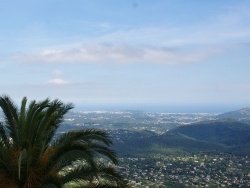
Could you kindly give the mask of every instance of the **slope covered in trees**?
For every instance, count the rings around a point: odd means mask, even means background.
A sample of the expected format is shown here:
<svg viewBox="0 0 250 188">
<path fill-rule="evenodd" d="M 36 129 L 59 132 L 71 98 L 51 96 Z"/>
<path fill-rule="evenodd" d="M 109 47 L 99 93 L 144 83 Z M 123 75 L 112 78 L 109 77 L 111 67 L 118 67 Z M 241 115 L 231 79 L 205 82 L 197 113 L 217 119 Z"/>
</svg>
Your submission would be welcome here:
<svg viewBox="0 0 250 188">
<path fill-rule="evenodd" d="M 141 155 L 160 152 L 163 153 L 171 153 L 186 152 L 190 153 L 195 152 L 222 152 L 238 154 L 250 154 L 250 125 L 242 123 L 232 120 L 216 120 L 214 121 L 206 121 L 188 125 L 180 126 L 176 128 L 169 131 L 162 135 L 154 135 L 147 137 L 139 136 L 141 137 L 133 137 L 128 139 L 124 138 L 124 141 L 116 142 L 115 145 L 116 149 L 121 153 L 128 155 Z"/>
</svg>

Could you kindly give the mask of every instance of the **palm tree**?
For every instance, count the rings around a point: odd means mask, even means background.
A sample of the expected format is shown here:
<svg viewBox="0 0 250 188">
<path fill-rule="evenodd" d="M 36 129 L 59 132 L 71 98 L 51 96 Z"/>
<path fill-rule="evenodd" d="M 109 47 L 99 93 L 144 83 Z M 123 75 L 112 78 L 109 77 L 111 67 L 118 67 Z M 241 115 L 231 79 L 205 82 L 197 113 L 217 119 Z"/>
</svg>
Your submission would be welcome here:
<svg viewBox="0 0 250 188">
<path fill-rule="evenodd" d="M 40 187 L 44 188 L 51 187 L 57 188 L 64 187 L 70 183 L 74 182 L 81 187 L 126 187 L 123 179 L 113 166 L 117 164 L 117 157 L 114 151 L 109 148 L 112 143 L 106 132 L 99 130 L 90 130 L 72 131 L 62 134 L 56 138 L 55 133 L 62 122 L 65 114 L 74 107 L 71 103 L 65 104 L 58 100 L 50 101 L 48 98 L 40 102 L 32 101 L 27 105 L 27 97 L 23 97 L 20 108 L 19 109 L 8 96 L 4 95 L 0 97 L 0 104 L 4 117 L 4 121 L 0 122 L 0 181 L 1 187 L 16 188 L 27 188 Z"/>
</svg>

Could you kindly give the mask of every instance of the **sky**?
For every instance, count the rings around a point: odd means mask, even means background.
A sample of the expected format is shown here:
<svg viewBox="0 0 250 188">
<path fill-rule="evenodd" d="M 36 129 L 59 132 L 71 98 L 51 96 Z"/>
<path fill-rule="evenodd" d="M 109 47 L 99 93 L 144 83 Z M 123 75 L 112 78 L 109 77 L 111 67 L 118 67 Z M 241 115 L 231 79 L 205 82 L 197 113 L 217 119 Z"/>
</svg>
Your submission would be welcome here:
<svg viewBox="0 0 250 188">
<path fill-rule="evenodd" d="M 6 94 L 19 104 L 24 95 L 31 99 L 41 100 L 48 97 L 52 99 L 58 98 L 65 102 L 72 102 L 77 106 L 127 106 L 171 106 L 228 106 L 232 108 L 245 107 L 250 107 L 250 0 L 244 0 L 140 0 L 71 0 L 1 0 L 0 5 L 0 88 L 1 94 Z"/>
</svg>

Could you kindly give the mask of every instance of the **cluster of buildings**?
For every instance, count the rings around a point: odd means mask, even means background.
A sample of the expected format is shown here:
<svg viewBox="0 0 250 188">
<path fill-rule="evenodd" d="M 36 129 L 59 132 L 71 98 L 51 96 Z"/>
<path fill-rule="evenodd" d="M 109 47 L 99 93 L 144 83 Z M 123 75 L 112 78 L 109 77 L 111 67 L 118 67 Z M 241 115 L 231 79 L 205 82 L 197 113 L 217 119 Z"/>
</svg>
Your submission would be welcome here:
<svg viewBox="0 0 250 188">
<path fill-rule="evenodd" d="M 237 156 L 232 156 L 228 154 L 199 154 L 193 155 L 189 154 L 185 155 L 183 154 L 179 156 L 175 155 L 163 155 L 159 152 L 157 156 L 153 156 L 151 154 L 141 157 L 126 157 L 120 158 L 120 170 L 129 181 L 132 187 L 140 188 L 181 187 L 227 187 L 250 187 L 250 160 L 247 156 L 243 157 Z M 116 112 L 101 111 L 99 112 L 85 112 L 69 114 L 69 116 L 65 121 L 67 125 L 65 128 L 100 128 L 108 131 L 114 141 L 119 143 L 134 137 L 149 136 L 156 134 L 161 134 L 176 126 L 188 124 L 204 120 L 211 120 L 215 119 L 217 114 L 201 113 L 186 114 L 180 113 L 161 113 L 139 112 L 124 111 Z M 142 130 L 144 131 L 142 135 Z"/>
<path fill-rule="evenodd" d="M 248 157 L 241 157 L 226 155 L 215 155 L 197 154 L 199 155 L 185 156 L 172 156 L 144 158 L 124 158 L 120 159 L 121 163 L 120 169 L 124 175 L 131 183 L 135 187 L 183 187 L 246 187 L 250 187 L 250 165 Z"/>
</svg>

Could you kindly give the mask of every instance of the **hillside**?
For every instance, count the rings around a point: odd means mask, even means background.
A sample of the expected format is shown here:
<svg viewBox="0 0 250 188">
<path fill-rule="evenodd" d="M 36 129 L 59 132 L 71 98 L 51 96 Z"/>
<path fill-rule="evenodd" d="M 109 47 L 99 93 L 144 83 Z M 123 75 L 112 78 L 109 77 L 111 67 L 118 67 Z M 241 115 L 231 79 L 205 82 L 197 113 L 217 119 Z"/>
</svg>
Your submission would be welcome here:
<svg viewBox="0 0 250 188">
<path fill-rule="evenodd" d="M 217 118 L 222 119 L 234 119 L 238 121 L 249 123 L 250 123 L 250 108 L 243 108 L 239 110 L 238 110 L 225 113 L 218 115 Z"/>
<path fill-rule="evenodd" d="M 118 142 L 115 142 L 115 147 L 117 151 L 122 154 L 127 155 L 141 155 L 146 153 L 151 154 L 159 152 L 169 154 L 178 152 L 182 153 L 189 152 L 225 152 L 239 154 L 250 154 L 250 125 L 245 124 L 237 121 L 231 120 L 219 120 L 215 121 L 209 121 L 201 122 L 189 125 L 180 126 L 162 135 L 155 135 L 149 136 L 149 133 L 145 138 L 141 133 L 139 138 L 138 136 L 132 137 L 130 135 L 129 139 L 124 138 Z"/>
<path fill-rule="evenodd" d="M 217 150 L 224 150 L 225 148 L 216 144 L 212 143 L 206 142 L 189 137 L 185 135 L 180 134 L 176 133 L 178 134 L 172 134 L 157 136 L 153 136 L 146 138 L 140 138 L 136 137 L 122 140 L 123 141 L 118 142 L 114 142 L 115 149 L 119 154 L 129 156 L 138 156 L 153 155 L 157 153 L 166 154 L 186 153 L 191 151 L 192 152 L 214 152 Z"/>
<path fill-rule="evenodd" d="M 208 142 L 220 144 L 225 146 L 229 146 L 236 145 L 244 143 L 249 143 L 250 145 L 250 126 L 246 124 L 233 120 L 218 120 L 214 121 L 211 121 L 201 122 L 185 126 L 179 126 L 178 128 L 174 129 L 168 133 L 166 134 L 173 133 L 177 133 L 182 134 L 195 139 Z"/>
</svg>

